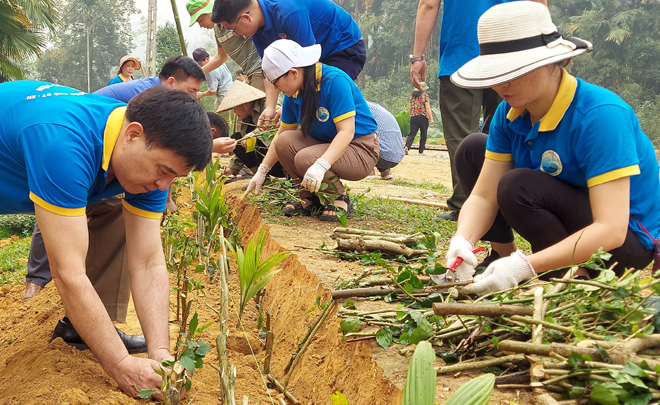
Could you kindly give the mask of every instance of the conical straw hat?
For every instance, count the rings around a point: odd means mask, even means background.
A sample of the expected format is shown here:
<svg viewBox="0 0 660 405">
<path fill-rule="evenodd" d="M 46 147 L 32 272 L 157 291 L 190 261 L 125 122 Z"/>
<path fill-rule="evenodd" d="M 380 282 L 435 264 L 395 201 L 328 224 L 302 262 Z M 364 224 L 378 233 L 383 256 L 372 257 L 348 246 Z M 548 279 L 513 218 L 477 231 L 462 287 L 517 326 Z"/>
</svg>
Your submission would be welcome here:
<svg viewBox="0 0 660 405">
<path fill-rule="evenodd" d="M 262 91 L 245 83 L 238 80 L 235 80 L 222 101 L 217 111 L 220 112 L 228 110 L 240 105 L 253 101 L 261 99 L 266 97 L 266 94 Z"/>
</svg>

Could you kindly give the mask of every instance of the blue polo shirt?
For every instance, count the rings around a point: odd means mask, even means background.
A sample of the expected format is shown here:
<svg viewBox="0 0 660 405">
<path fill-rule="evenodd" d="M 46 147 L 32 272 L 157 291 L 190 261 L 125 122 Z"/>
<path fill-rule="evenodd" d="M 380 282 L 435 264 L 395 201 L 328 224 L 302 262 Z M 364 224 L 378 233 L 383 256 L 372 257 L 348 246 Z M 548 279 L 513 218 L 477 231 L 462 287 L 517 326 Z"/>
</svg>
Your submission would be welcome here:
<svg viewBox="0 0 660 405">
<path fill-rule="evenodd" d="M 121 82 L 104 87 L 94 92 L 94 94 L 105 96 L 127 103 L 138 94 L 152 87 L 161 85 L 160 77 L 148 77 L 136 80 L 132 80 L 124 82 Z"/>
<path fill-rule="evenodd" d="M 442 18 L 439 48 L 439 69 L 438 76 L 450 76 L 466 63 L 479 55 L 479 48 L 477 32 L 478 21 L 482 14 L 495 5 L 517 0 L 443 0 Z"/>
<path fill-rule="evenodd" d="M 116 179 L 107 185 L 107 174 L 113 149 L 118 138 L 125 114 L 125 104 L 116 100 L 49 83 L 28 81 L 14 81 L 0 84 L 0 97 L 3 101 L 3 106 L 0 110 L 0 208 L 0 214 L 35 213 L 35 204 L 49 211 L 66 216 L 85 216 L 85 207 L 106 198 L 124 194 L 123 206 L 135 214 L 150 218 L 159 218 L 165 209 L 167 191 L 157 190 L 141 194 L 130 194 L 125 191 Z"/>
<path fill-rule="evenodd" d="M 326 142 L 331 142 L 337 134 L 336 123 L 350 117 L 355 117 L 355 138 L 376 132 L 377 125 L 360 90 L 345 72 L 337 68 L 317 63 L 316 68 L 316 77 L 320 84 L 320 88 L 317 87 L 318 97 L 318 106 L 316 114 L 316 120 L 312 123 L 310 135 L 316 139 Z M 297 128 L 301 120 L 301 111 L 304 100 L 300 94 L 296 93 L 293 97 L 285 96 L 282 109 L 281 126 L 285 128 Z"/>
<path fill-rule="evenodd" d="M 119 74 L 116 76 L 108 82 L 108 85 L 118 84 L 119 83 L 125 82 L 128 80 L 122 76 L 124 75 Z"/>
<path fill-rule="evenodd" d="M 558 93 L 548 113 L 532 127 L 529 114 L 526 110 L 514 109 L 506 101 L 500 104 L 492 121 L 486 148 L 486 158 L 499 161 L 513 161 L 516 167 L 539 170 L 575 186 L 585 189 L 624 177 L 630 177 L 630 215 L 629 226 L 637 235 L 647 249 L 653 249 L 653 242 L 639 226 L 640 221 L 655 239 L 660 236 L 660 194 L 659 167 L 651 141 L 642 131 L 632 108 L 610 91 L 577 79 L 564 71 Z"/>
<path fill-rule="evenodd" d="M 329 0 L 257 0 L 263 13 L 265 24 L 251 37 L 259 54 L 263 58 L 263 52 L 270 44 L 279 39 L 290 39 L 304 47 L 318 44 L 322 46 L 321 61 L 327 56 L 336 52 L 341 51 L 357 43 L 362 37 L 362 33 L 357 24 L 350 15 L 341 7 Z"/>
</svg>

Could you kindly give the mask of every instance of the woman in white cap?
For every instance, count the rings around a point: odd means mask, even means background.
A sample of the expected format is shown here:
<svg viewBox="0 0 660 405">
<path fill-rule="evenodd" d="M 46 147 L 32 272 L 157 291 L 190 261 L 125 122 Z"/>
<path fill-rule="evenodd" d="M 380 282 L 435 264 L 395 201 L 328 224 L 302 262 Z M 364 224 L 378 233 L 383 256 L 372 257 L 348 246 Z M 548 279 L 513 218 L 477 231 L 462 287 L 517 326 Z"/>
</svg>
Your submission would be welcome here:
<svg viewBox="0 0 660 405">
<path fill-rule="evenodd" d="M 277 40 L 264 50 L 262 67 L 265 78 L 285 94 L 282 111 L 281 126 L 256 174 L 248 185 L 248 191 L 258 194 L 269 169 L 278 161 L 299 187 L 299 200 L 284 206 L 285 215 L 312 215 L 313 194 L 322 191 L 335 201 L 323 206 L 319 220 L 337 221 L 336 210 L 342 210 L 348 217 L 352 212 L 352 205 L 340 179 L 355 181 L 363 179 L 371 172 L 379 157 L 378 139 L 375 133 L 377 125 L 359 89 L 347 74 L 340 69 L 319 63 L 322 48 L 317 44 L 304 48 L 290 40 Z"/>
<path fill-rule="evenodd" d="M 456 153 L 456 167 L 462 184 L 469 196 L 459 215 L 457 232 L 451 240 L 447 256 L 448 262 L 460 257 L 463 261 L 456 274 L 460 279 L 470 280 L 478 261 L 472 251 L 474 242 L 485 239 L 502 258 L 493 261 L 482 275 L 475 277 L 475 282 L 463 290 L 468 293 L 484 294 L 511 288 L 535 275 L 585 262 L 601 248 L 612 255 L 608 263 L 619 275 L 626 268 L 643 269 L 654 259 L 655 240 L 660 234 L 660 188 L 658 163 L 651 142 L 642 131 L 632 108 L 612 92 L 573 77 L 563 68 L 571 58 L 591 49 L 591 44 L 576 38 L 566 40 L 558 33 L 547 8 L 539 3 L 522 1 L 496 5 L 483 14 L 478 25 L 480 56 L 470 61 L 451 76 L 453 83 L 466 88 L 493 88 L 503 99 L 491 123 L 489 135 L 472 134 L 461 143 Z M 512 228 L 531 243 L 533 254 L 526 256 L 517 249 L 513 239 Z M 581 268 L 583 277 L 595 276 Z"/>
<path fill-rule="evenodd" d="M 134 71 L 140 69 L 141 65 L 139 61 L 129 55 L 125 55 L 120 59 L 118 73 L 115 77 L 108 82 L 108 85 L 125 82 L 131 80 L 133 75 Z"/>
</svg>

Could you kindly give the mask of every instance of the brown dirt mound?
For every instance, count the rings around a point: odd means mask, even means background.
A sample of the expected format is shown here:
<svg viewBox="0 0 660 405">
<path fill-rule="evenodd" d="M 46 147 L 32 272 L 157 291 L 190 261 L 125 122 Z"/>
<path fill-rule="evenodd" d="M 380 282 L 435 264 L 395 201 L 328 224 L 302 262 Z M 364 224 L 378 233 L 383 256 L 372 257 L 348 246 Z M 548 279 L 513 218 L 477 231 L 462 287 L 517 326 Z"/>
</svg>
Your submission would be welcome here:
<svg viewBox="0 0 660 405">
<path fill-rule="evenodd" d="M 0 403 L 13 405 L 18 404 L 122 405 L 151 402 L 129 398 L 120 391 L 117 385 L 102 369 L 90 351 L 80 352 L 67 346 L 60 340 L 49 342 L 55 324 L 64 314 L 60 298 L 52 282 L 39 295 L 27 302 L 20 302 L 21 287 L 12 287 L 0 300 L 0 389 L 4 394 Z M 303 404 L 329 404 L 334 391 L 343 392 L 351 405 L 391 404 L 400 403 L 400 391 L 383 377 L 383 370 L 372 361 L 370 344 L 363 342 L 348 344 L 343 341 L 335 308 L 330 314 L 299 361 L 289 383 L 289 391 Z M 284 381 L 284 368 L 311 325 L 321 313 L 315 308 L 317 295 L 323 303 L 330 299 L 330 291 L 322 287 L 318 277 L 311 273 L 292 255 L 280 264 L 284 269 L 269 282 L 263 304 L 272 316 L 272 326 L 275 336 L 272 364 L 273 373 L 278 380 Z M 230 320 L 229 361 L 237 366 L 236 397 L 239 404 L 244 394 L 248 396 L 251 404 L 267 404 L 282 394 L 265 386 L 260 372 L 265 355 L 256 330 L 257 314 L 253 303 L 249 304 L 242 321 L 257 360 L 253 358 L 242 329 L 236 327 L 238 321 L 234 306 L 238 304 L 240 295 L 236 273 L 233 267 L 230 271 L 230 287 L 234 305 L 230 301 Z M 213 347 L 205 362 L 218 364 L 214 341 L 219 331 L 217 315 L 209 306 L 216 307 L 219 299 L 216 282 L 203 275 L 198 275 L 205 285 L 205 294 L 195 299 L 192 310 L 198 312 L 201 325 L 213 320 L 215 324 L 204 332 L 203 339 Z M 219 404 L 220 386 L 218 374 L 212 367 L 207 366 L 195 372 L 192 391 L 188 396 L 196 395 L 194 404 Z M 255 207 L 232 200 L 245 243 L 264 226 Z M 130 312 L 127 322 L 117 326 L 129 333 L 140 333 L 139 324 L 134 312 Z M 284 249 L 268 236 L 265 252 L 271 255 Z M 173 323 L 169 327 L 173 341 L 179 327 Z M 175 277 L 171 274 L 171 283 L 175 285 Z M 169 301 L 174 302 L 173 292 Z"/>
</svg>

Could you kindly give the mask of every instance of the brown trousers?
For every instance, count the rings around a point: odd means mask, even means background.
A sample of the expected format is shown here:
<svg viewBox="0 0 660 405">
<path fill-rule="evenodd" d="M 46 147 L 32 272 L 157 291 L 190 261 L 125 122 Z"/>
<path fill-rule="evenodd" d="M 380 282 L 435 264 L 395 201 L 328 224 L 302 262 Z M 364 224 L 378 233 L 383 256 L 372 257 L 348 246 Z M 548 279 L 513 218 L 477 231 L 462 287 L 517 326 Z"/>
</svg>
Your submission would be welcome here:
<svg viewBox="0 0 660 405">
<path fill-rule="evenodd" d="M 349 144 L 344 153 L 331 167 L 325 174 L 324 183 L 330 185 L 323 192 L 334 198 L 347 192 L 340 179 L 355 181 L 365 179 L 374 168 L 379 158 L 379 143 L 377 135 L 374 133 L 356 138 Z M 279 161 L 290 176 L 295 184 L 299 185 L 308 169 L 324 154 L 330 144 L 305 135 L 300 130 L 290 130 L 279 134 L 274 143 Z M 311 192 L 300 188 L 298 196 L 302 199 L 307 199 L 311 197 Z M 330 184 L 333 184 L 337 191 L 336 195 Z"/>
<path fill-rule="evenodd" d="M 125 249 L 126 242 L 123 209 L 120 199 L 107 199 L 87 207 L 89 242 L 86 260 L 86 273 L 112 320 L 124 322 L 126 318 L 130 293 L 129 277 L 126 260 Z M 51 281 L 50 268 L 42 236 L 38 226 L 35 226 L 28 264 L 28 274 L 26 278 L 28 282 L 33 282 L 43 287 Z"/>
<path fill-rule="evenodd" d="M 265 91 L 264 80 L 263 73 L 260 71 L 252 74 L 247 77 L 247 84 L 248 84 L 262 91 Z"/>
</svg>

